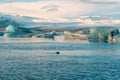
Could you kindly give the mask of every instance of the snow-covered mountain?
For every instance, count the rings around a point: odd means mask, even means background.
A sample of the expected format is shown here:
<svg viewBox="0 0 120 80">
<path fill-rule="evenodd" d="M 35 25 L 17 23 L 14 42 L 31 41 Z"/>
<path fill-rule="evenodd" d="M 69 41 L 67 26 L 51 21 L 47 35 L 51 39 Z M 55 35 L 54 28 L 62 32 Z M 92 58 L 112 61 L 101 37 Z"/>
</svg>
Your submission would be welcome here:
<svg viewBox="0 0 120 80">
<path fill-rule="evenodd" d="M 47 18 L 49 19 L 45 18 L 40 18 L 25 16 L 20 16 L 16 14 L 2 14 L 1 12 L 0 17 L 0 27 L 4 27 L 10 24 L 14 25 L 15 26 L 25 27 L 30 28 L 39 27 L 43 29 L 60 29 L 64 30 L 63 29 L 67 30 L 68 28 L 68 30 L 77 29 L 85 27 L 90 27 L 105 26 L 112 26 L 119 27 L 120 23 L 120 19 L 118 19 L 110 17 L 93 16 L 81 16 L 77 18 L 49 18 L 51 19 Z"/>
<path fill-rule="evenodd" d="M 32 20 L 35 21 L 33 22 L 37 21 L 35 22 L 39 24 L 33 26 L 34 28 L 34 26 L 38 27 L 41 26 L 45 26 L 42 28 L 46 28 L 59 29 L 76 29 L 88 27 L 101 27 L 99 26 L 113 27 L 113 26 L 116 27 L 120 27 L 120 19 L 112 18 L 113 17 L 108 17 L 94 16 L 81 16 L 78 18 L 60 18 L 46 19 L 41 19 L 43 20 L 39 19 L 41 20 L 37 19 Z"/>
<path fill-rule="evenodd" d="M 0 13 L 0 25 L 1 29 L 3 27 L 5 27 L 11 24 L 12 25 L 16 26 L 17 27 L 25 27 L 25 25 L 31 25 L 35 23 L 31 20 L 36 19 L 38 18 L 36 18 L 25 16 L 20 16 L 16 14 L 4 14 Z"/>
</svg>

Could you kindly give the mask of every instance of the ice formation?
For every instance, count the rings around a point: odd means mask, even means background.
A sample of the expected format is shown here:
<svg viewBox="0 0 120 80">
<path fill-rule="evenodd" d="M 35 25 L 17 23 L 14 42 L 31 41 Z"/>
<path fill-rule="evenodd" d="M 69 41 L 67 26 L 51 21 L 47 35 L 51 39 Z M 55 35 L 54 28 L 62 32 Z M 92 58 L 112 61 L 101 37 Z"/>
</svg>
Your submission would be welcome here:
<svg viewBox="0 0 120 80">
<path fill-rule="evenodd" d="M 113 37 L 118 34 L 119 34 L 119 30 L 117 28 L 111 27 L 98 27 L 94 28 L 91 28 L 90 30 L 90 34 L 88 38 L 90 42 L 107 42 L 108 41 L 108 37 L 112 35 Z"/>
</svg>

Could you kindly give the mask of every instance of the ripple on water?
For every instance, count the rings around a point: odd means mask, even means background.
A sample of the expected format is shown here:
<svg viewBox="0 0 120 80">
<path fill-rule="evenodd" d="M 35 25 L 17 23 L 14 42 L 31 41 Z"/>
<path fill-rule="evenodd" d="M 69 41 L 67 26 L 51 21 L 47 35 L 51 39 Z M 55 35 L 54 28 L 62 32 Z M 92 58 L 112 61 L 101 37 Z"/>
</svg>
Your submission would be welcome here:
<svg viewBox="0 0 120 80">
<path fill-rule="evenodd" d="M 102 44 L 90 43 L 92 44 L 84 43 L 38 43 L 1 43 L 0 48 L 0 79 L 3 80 L 119 80 L 120 76 L 120 50 L 118 49 L 120 46 L 119 44 Z M 60 54 L 56 54 L 56 51 L 60 51 Z"/>
</svg>

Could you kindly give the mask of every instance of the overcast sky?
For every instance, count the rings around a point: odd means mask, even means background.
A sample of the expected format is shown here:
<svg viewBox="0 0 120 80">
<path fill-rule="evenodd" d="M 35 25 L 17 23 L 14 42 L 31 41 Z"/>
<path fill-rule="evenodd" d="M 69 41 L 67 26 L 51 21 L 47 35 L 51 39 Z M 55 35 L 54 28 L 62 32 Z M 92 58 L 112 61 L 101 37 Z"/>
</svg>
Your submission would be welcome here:
<svg viewBox="0 0 120 80">
<path fill-rule="evenodd" d="M 0 0 L 0 12 L 5 13 L 14 13 L 18 14 L 22 16 L 28 16 L 44 18 L 76 18 L 80 16 L 103 16 L 118 17 L 119 19 L 120 9 L 119 11 L 120 5 L 120 0 Z"/>
</svg>

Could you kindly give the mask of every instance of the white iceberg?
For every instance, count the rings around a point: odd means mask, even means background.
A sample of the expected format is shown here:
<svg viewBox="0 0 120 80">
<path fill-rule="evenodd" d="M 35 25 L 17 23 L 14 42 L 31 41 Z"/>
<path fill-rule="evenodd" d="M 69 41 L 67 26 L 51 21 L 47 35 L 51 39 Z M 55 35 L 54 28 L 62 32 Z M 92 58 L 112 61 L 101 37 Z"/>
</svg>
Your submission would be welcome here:
<svg viewBox="0 0 120 80">
<path fill-rule="evenodd" d="M 14 33 L 18 32 L 16 28 L 14 26 L 10 25 L 7 27 L 6 26 L 6 31 L 4 32 L 9 33 Z"/>
<path fill-rule="evenodd" d="M 15 34 L 18 34 L 19 31 L 16 29 L 17 28 L 11 25 L 10 24 L 7 28 L 6 26 L 6 30 L 4 36 L 5 37 L 10 37 Z"/>
</svg>

